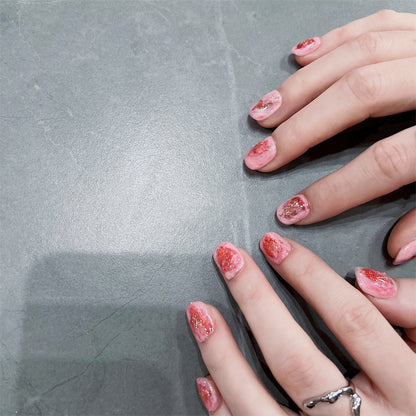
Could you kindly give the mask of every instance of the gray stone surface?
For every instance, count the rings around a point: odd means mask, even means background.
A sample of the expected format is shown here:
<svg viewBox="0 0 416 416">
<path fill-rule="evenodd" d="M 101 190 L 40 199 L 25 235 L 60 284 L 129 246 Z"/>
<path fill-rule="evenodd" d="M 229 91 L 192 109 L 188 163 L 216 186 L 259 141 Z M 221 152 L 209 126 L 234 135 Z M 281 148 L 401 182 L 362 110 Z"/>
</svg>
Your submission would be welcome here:
<svg viewBox="0 0 416 416">
<path fill-rule="evenodd" d="M 228 320 L 240 346 L 278 400 L 286 401 L 263 369 L 242 317 L 228 294 L 211 260 L 212 249 L 224 239 L 244 247 L 254 256 L 290 310 L 342 369 L 353 371 L 354 366 L 310 311 L 271 271 L 258 250 L 258 240 L 265 231 L 278 231 L 312 248 L 344 277 L 358 264 L 389 271 L 395 276 L 412 276 L 415 267 L 409 263 L 393 270 L 385 254 L 385 236 L 400 215 L 414 203 L 414 189 L 410 186 L 318 225 L 301 228 L 279 226 L 273 216 L 277 205 L 314 180 L 350 161 L 376 138 L 383 137 L 412 124 L 409 114 L 367 122 L 306 154 L 281 172 L 270 175 L 251 174 L 243 168 L 243 154 L 268 133 L 246 117 L 248 108 L 258 97 L 274 88 L 298 68 L 288 53 L 295 43 L 386 7 L 414 12 L 413 1 L 83 1 L 1 1 L 0 6 L 0 161 L 0 323 L 0 415 L 205 415 L 193 381 L 206 372 L 185 320 L 184 310 L 191 300 L 202 300 L 216 305 Z"/>
</svg>

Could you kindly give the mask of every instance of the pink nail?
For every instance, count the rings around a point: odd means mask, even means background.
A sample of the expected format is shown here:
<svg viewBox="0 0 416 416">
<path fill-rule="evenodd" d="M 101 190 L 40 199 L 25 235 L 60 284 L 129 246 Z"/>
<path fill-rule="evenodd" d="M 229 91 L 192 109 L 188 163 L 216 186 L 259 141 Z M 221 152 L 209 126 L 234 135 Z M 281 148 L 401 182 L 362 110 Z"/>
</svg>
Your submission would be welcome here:
<svg viewBox="0 0 416 416">
<path fill-rule="evenodd" d="M 305 218 L 310 212 L 310 206 L 308 201 L 304 195 L 298 194 L 282 204 L 279 207 L 276 214 L 279 221 L 287 225 L 293 224 Z"/>
<path fill-rule="evenodd" d="M 273 90 L 267 94 L 262 98 L 258 102 L 258 103 L 251 108 L 249 113 L 252 118 L 259 121 L 265 119 L 275 112 L 281 105 L 282 101 L 282 97 L 278 90 Z"/>
<path fill-rule="evenodd" d="M 207 378 L 197 378 L 196 382 L 199 394 L 208 412 L 212 413 L 216 411 L 219 407 L 222 401 L 221 395 L 213 381 Z"/>
<path fill-rule="evenodd" d="M 321 41 L 319 37 L 314 37 L 306 40 L 298 44 L 294 47 L 292 48 L 291 52 L 296 55 L 299 56 L 303 56 L 308 54 L 312 52 L 317 49 L 320 45 Z"/>
<path fill-rule="evenodd" d="M 398 265 L 408 261 L 416 257 L 416 240 L 413 240 L 413 241 L 409 243 L 405 246 L 401 248 L 393 262 L 394 265 Z"/>
<path fill-rule="evenodd" d="M 212 318 L 210 315 L 207 306 L 203 303 L 198 301 L 190 303 L 186 311 L 187 315 L 188 321 L 191 327 L 193 333 L 198 342 L 202 342 L 206 340 L 214 331 L 214 323 Z"/>
<path fill-rule="evenodd" d="M 265 166 L 275 157 L 276 153 L 276 146 L 273 138 L 270 136 L 265 139 L 254 146 L 247 154 L 245 158 L 245 163 L 247 167 L 253 170 L 259 169 Z"/>
<path fill-rule="evenodd" d="M 366 268 L 356 267 L 355 272 L 357 282 L 362 291 L 369 295 L 379 298 L 384 299 L 393 297 L 397 292 L 397 287 L 395 281 L 385 273 L 370 269 Z"/>
<path fill-rule="evenodd" d="M 216 263 L 221 272 L 226 279 L 230 280 L 235 277 L 244 265 L 244 261 L 242 256 L 234 245 L 228 242 L 222 242 L 215 250 L 213 256 Z"/>
<path fill-rule="evenodd" d="M 260 242 L 260 247 L 263 253 L 274 263 L 278 265 L 284 260 L 291 251 L 291 247 L 289 243 L 276 233 L 270 232 L 263 236 Z"/>
</svg>

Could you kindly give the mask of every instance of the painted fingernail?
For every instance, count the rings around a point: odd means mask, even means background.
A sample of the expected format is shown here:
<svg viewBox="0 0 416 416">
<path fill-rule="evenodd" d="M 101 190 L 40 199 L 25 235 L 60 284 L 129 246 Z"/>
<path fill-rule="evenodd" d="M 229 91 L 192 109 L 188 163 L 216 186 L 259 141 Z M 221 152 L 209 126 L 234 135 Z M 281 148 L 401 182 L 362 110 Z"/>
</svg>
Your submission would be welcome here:
<svg viewBox="0 0 416 416">
<path fill-rule="evenodd" d="M 206 340 L 214 331 L 214 323 L 212 318 L 209 313 L 207 306 L 202 302 L 197 301 L 190 303 L 186 311 L 188 320 L 193 333 L 198 342 L 202 342 Z"/>
<path fill-rule="evenodd" d="M 282 96 L 278 90 L 273 90 L 260 99 L 257 104 L 256 104 L 251 108 L 249 113 L 252 118 L 259 121 L 265 119 L 275 112 L 282 104 Z"/>
<path fill-rule="evenodd" d="M 355 267 L 355 273 L 357 282 L 362 291 L 369 295 L 379 298 L 384 299 L 394 297 L 397 291 L 397 287 L 395 281 L 385 273 L 380 272 L 369 268 Z"/>
<path fill-rule="evenodd" d="M 288 225 L 296 223 L 301 220 L 308 216 L 310 212 L 310 206 L 308 201 L 304 195 L 298 194 L 290 199 L 279 206 L 276 213 L 278 220 L 284 224 Z"/>
<path fill-rule="evenodd" d="M 260 247 L 263 253 L 274 263 L 278 265 L 284 260 L 291 251 L 291 247 L 289 243 L 276 233 L 270 232 L 263 236 L 260 242 Z"/>
<path fill-rule="evenodd" d="M 398 265 L 408 261 L 416 257 L 416 240 L 413 240 L 413 241 L 409 243 L 405 246 L 401 248 L 393 262 L 394 265 Z"/>
<path fill-rule="evenodd" d="M 244 264 L 244 260 L 242 256 L 235 246 L 228 242 L 222 242 L 215 250 L 213 256 L 215 261 L 223 276 L 228 280 L 230 280 L 235 277 L 242 268 Z"/>
<path fill-rule="evenodd" d="M 294 47 L 293 47 L 291 51 L 294 55 L 301 56 L 307 55 L 315 50 L 320 46 L 321 42 L 320 38 L 318 37 L 314 37 L 305 40 L 301 42 Z"/>
<path fill-rule="evenodd" d="M 245 158 L 245 163 L 247 167 L 253 170 L 259 169 L 265 166 L 275 157 L 276 153 L 276 147 L 274 139 L 270 136 L 265 139 L 254 146 L 247 154 Z"/>
<path fill-rule="evenodd" d="M 218 389 L 213 381 L 207 378 L 197 378 L 196 382 L 199 394 L 208 412 L 212 413 L 216 411 L 219 407 L 222 401 L 222 397 Z"/>
</svg>

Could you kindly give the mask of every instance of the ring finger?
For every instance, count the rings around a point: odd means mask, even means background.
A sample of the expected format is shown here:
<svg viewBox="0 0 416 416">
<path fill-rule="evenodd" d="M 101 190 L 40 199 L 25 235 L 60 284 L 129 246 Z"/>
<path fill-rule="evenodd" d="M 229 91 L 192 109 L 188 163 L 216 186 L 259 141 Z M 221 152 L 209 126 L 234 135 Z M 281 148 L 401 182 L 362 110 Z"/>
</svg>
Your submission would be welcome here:
<svg viewBox="0 0 416 416">
<path fill-rule="evenodd" d="M 415 357 L 413 353 L 387 321 L 368 300 L 355 289 L 337 275 L 334 271 L 313 253 L 290 239 L 291 252 L 283 262 L 279 262 L 273 251 L 264 242 L 269 238 L 289 244 L 289 242 L 276 234 L 266 234 L 262 240 L 261 247 L 263 252 L 272 266 L 320 315 L 334 334 L 352 356 L 372 382 L 391 402 L 399 408 L 405 403 L 414 403 L 413 394 L 416 383 L 416 375 L 414 371 Z M 405 387 L 402 380 L 407 380 Z"/>
</svg>

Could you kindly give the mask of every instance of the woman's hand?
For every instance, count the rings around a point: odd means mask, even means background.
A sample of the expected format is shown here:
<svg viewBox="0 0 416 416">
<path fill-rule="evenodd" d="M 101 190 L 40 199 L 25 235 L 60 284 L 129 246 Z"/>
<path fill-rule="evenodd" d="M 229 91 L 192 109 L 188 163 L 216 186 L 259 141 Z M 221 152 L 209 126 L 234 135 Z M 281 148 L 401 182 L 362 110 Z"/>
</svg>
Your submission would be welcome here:
<svg viewBox="0 0 416 416">
<path fill-rule="evenodd" d="M 312 38 L 300 44 L 292 50 L 298 62 L 304 67 L 291 76 L 276 90 L 263 97 L 249 112 L 264 127 L 277 127 L 270 136 L 255 146 L 247 155 L 245 161 L 248 168 L 266 172 L 273 171 L 285 165 L 311 148 L 345 129 L 370 117 L 379 117 L 414 110 L 416 106 L 416 15 L 385 10 L 334 30 L 319 38 Z M 326 219 L 413 182 L 416 178 L 416 128 L 412 127 L 376 143 L 347 165 L 312 184 L 281 205 L 277 211 L 277 217 L 284 224 L 310 224 Z M 398 251 L 406 245 L 413 242 L 413 255 L 416 255 L 416 221 L 413 221 L 409 239 L 398 249 L 389 253 L 395 259 Z"/>
<path fill-rule="evenodd" d="M 262 238 L 260 246 L 271 266 L 316 310 L 363 371 L 353 378 L 351 386 L 356 391 L 348 390 L 333 403 L 318 403 L 310 409 L 304 405 L 310 400 L 345 387 L 349 384 L 336 366 L 323 354 L 293 318 L 258 267 L 247 253 L 229 243 L 221 243 L 215 251 L 214 258 L 232 294 L 242 311 L 275 378 L 305 415 L 328 415 L 351 416 L 353 401 L 362 400 L 360 416 L 410 416 L 416 413 L 416 357 L 414 352 L 416 345 L 416 288 L 414 279 L 392 279 L 386 275 L 369 269 L 356 268 L 358 290 L 344 280 L 319 258 L 303 246 L 270 232 Z M 212 306 L 195 301 L 188 306 L 187 317 L 211 377 L 197 379 L 198 390 L 210 414 L 217 416 L 262 415 L 294 415 L 295 413 L 278 405 L 261 383 L 243 356 L 221 314 Z M 389 323 L 405 327 L 405 339 L 401 338 Z"/>
</svg>

